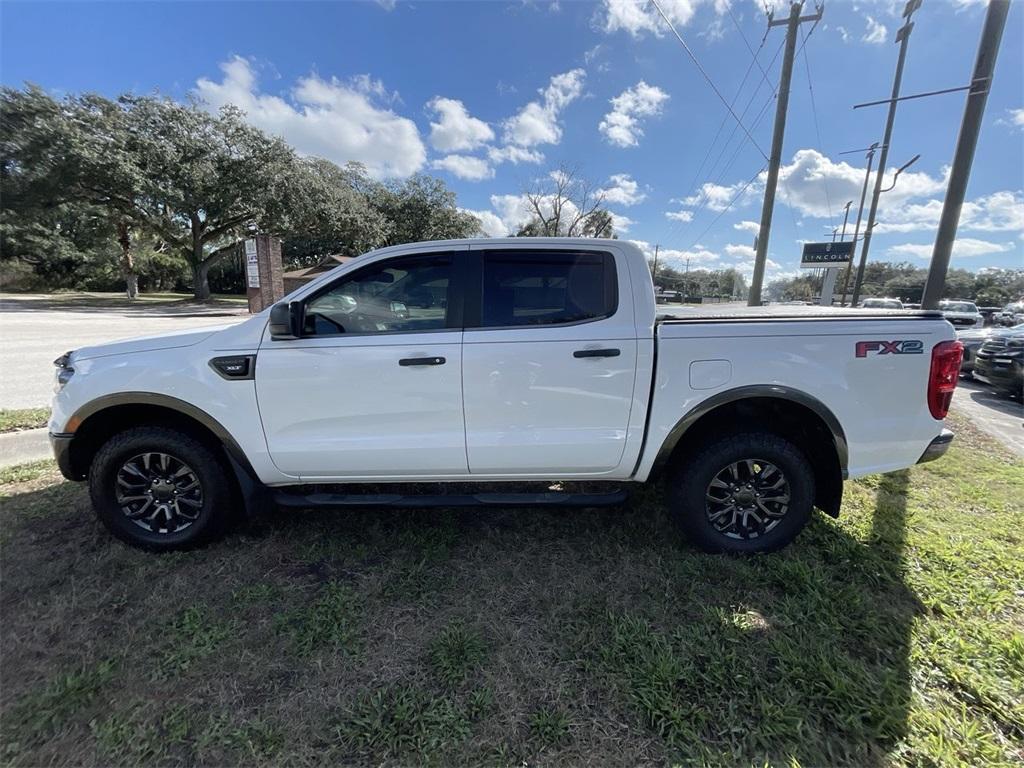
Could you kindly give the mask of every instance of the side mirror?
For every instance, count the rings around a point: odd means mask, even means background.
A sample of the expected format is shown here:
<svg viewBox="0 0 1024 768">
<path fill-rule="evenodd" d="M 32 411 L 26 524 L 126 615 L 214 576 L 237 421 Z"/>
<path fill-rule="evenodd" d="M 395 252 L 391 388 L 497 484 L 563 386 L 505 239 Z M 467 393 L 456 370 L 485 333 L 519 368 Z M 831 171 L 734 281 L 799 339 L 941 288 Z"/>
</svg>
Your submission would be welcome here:
<svg viewBox="0 0 1024 768">
<path fill-rule="evenodd" d="M 270 334 L 273 340 L 289 340 L 301 337 L 303 326 L 303 303 L 298 301 L 278 303 L 271 308 L 269 323 Z"/>
</svg>

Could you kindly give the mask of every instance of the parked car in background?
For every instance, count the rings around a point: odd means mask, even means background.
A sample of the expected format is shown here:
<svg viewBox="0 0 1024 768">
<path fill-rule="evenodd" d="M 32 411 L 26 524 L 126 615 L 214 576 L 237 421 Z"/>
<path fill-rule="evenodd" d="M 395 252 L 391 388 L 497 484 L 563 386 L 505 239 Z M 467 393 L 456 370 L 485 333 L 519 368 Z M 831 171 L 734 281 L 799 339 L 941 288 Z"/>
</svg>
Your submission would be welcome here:
<svg viewBox="0 0 1024 768">
<path fill-rule="evenodd" d="M 908 303 L 904 302 L 903 307 L 909 310 L 921 310 L 921 303 Z"/>
<path fill-rule="evenodd" d="M 1020 399 L 1024 393 L 1024 324 L 1019 324 L 1011 328 L 993 331 L 977 353 L 974 369 L 974 376 L 1005 394 Z"/>
<path fill-rule="evenodd" d="M 905 308 L 903 304 L 898 298 L 868 298 L 861 302 L 860 307 L 866 309 L 894 309 L 901 310 Z"/>
<path fill-rule="evenodd" d="M 980 306 L 979 311 L 983 317 L 986 326 L 990 326 L 997 323 L 996 317 L 1001 311 L 1001 307 L 984 306 Z"/>
<path fill-rule="evenodd" d="M 983 344 L 989 339 L 995 329 L 987 327 L 985 328 L 973 328 L 957 331 L 957 338 L 963 345 L 963 357 L 960 370 L 961 374 L 973 375 L 976 357 Z"/>
<path fill-rule="evenodd" d="M 957 300 L 943 300 L 939 302 L 939 309 L 943 315 L 956 329 L 967 328 L 984 328 L 984 319 L 975 304 L 971 301 L 955 299 Z"/>
<path fill-rule="evenodd" d="M 1002 310 L 993 316 L 993 320 L 996 325 L 1007 326 L 1013 326 L 1024 323 L 1024 302 L 1015 302 L 1006 305 Z"/>
</svg>

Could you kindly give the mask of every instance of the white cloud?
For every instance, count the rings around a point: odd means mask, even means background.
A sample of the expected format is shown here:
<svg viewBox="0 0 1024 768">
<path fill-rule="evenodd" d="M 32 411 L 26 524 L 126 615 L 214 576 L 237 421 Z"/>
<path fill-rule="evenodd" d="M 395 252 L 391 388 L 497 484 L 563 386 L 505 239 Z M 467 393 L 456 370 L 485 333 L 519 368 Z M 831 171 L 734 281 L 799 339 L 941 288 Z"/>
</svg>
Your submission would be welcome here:
<svg viewBox="0 0 1024 768">
<path fill-rule="evenodd" d="M 628 174 L 614 174 L 609 179 L 609 186 L 599 191 L 606 203 L 630 206 L 640 203 L 646 198 L 646 193 L 639 189 L 639 184 Z"/>
<path fill-rule="evenodd" d="M 1024 198 L 1019 193 L 1003 190 L 965 202 L 961 209 L 958 228 L 962 231 L 1003 232 L 1024 232 Z M 941 199 L 931 199 L 921 203 L 909 203 L 887 211 L 885 216 L 880 219 L 874 231 L 878 233 L 933 231 L 937 228 L 941 214 L 943 203 Z"/>
<path fill-rule="evenodd" d="M 866 30 L 864 34 L 861 38 L 862 42 L 870 44 L 882 44 L 886 42 L 888 38 L 888 33 L 885 25 L 875 20 L 872 16 L 868 15 L 866 18 Z"/>
<path fill-rule="evenodd" d="M 998 243 L 972 238 L 957 238 L 953 243 L 952 257 L 957 258 L 968 258 L 1012 251 L 1015 247 L 1013 243 Z M 925 259 L 931 258 L 933 251 L 933 244 L 907 244 L 894 245 L 887 250 L 890 255 L 901 256 L 910 256 Z"/>
<path fill-rule="evenodd" d="M 514 164 L 518 164 L 522 162 L 531 163 L 542 163 L 545 158 L 544 154 L 536 150 L 527 149 L 520 147 L 510 145 L 500 148 L 492 147 L 488 149 L 488 156 L 491 162 L 495 164 L 499 164 L 503 162 L 510 162 Z"/>
<path fill-rule="evenodd" d="M 749 220 L 743 220 L 733 224 L 733 228 L 737 230 L 750 232 L 756 234 L 760 232 L 760 224 L 757 222 Z"/>
<path fill-rule="evenodd" d="M 668 219 L 685 223 L 693 220 L 693 212 L 689 210 L 681 210 L 679 211 L 666 211 L 665 215 Z"/>
<path fill-rule="evenodd" d="M 477 217 L 481 224 L 481 228 L 485 236 L 490 237 L 504 237 L 509 234 L 509 230 L 501 219 L 492 211 L 484 211 L 465 209 L 460 209 L 462 212 L 471 214 Z"/>
<path fill-rule="evenodd" d="M 664 24 L 658 12 L 648 0 L 605 0 L 603 27 L 605 32 L 611 33 L 622 30 L 635 37 L 645 32 L 650 32 L 660 36 L 664 28 Z M 700 0 L 661 0 L 660 5 L 669 19 L 675 26 L 685 26 L 692 18 Z"/>
<path fill-rule="evenodd" d="M 636 146 L 643 132 L 640 126 L 640 119 L 660 115 L 664 103 L 670 97 L 663 90 L 640 81 L 636 85 L 610 100 L 613 109 L 605 115 L 599 125 L 599 130 L 611 144 L 622 147 Z"/>
<path fill-rule="evenodd" d="M 864 170 L 844 161 L 836 162 L 812 149 L 803 149 L 796 152 L 791 163 L 780 168 L 779 196 L 803 216 L 818 218 L 828 218 L 830 202 L 833 214 L 840 211 L 847 200 L 858 201 L 864 178 Z M 880 211 L 892 210 L 909 199 L 934 195 L 945 189 L 946 183 L 945 176 L 937 178 L 923 172 L 903 172 L 893 190 L 883 194 L 880 199 Z M 888 187 L 892 180 L 892 169 L 886 175 L 883 188 Z M 757 182 L 759 196 L 763 190 L 765 174 Z"/>
<path fill-rule="evenodd" d="M 445 170 L 462 179 L 476 181 L 491 178 L 496 174 L 485 159 L 465 155 L 451 154 L 432 162 L 431 168 Z"/>
<path fill-rule="evenodd" d="M 614 213 L 615 212 L 609 212 L 615 232 L 620 234 L 628 232 L 634 221 L 626 216 Z"/>
<path fill-rule="evenodd" d="M 494 139 L 494 132 L 487 123 L 471 116 L 461 101 L 437 96 L 427 104 L 427 108 L 440 119 L 436 122 L 431 122 L 430 142 L 435 149 L 444 152 L 453 152 L 472 151 Z"/>
<path fill-rule="evenodd" d="M 559 144 L 562 134 L 562 129 L 558 121 L 560 113 L 582 93 L 585 72 L 581 67 L 552 77 L 547 87 L 541 90 L 541 100 L 528 103 L 518 114 L 504 122 L 504 143 L 525 147 L 529 147 L 541 144 Z"/>
<path fill-rule="evenodd" d="M 1024 108 L 1019 109 L 1007 109 L 1007 118 L 1000 118 L 998 122 L 1006 124 L 1024 131 Z"/>
<path fill-rule="evenodd" d="M 753 259 L 755 255 L 755 250 L 751 245 L 733 244 L 727 244 L 724 249 L 728 255 L 740 258 L 748 258 Z"/>
<path fill-rule="evenodd" d="M 720 255 L 699 244 L 687 250 L 669 249 L 660 249 L 658 253 L 659 265 L 665 265 L 684 270 L 688 261 L 691 268 L 702 265 L 710 265 L 720 260 Z M 653 259 L 655 248 L 651 243 L 641 240 L 629 240 L 641 250 L 647 259 Z"/>
<path fill-rule="evenodd" d="M 850 39 L 850 35 L 848 31 L 845 27 L 841 26 L 837 26 L 836 29 L 839 33 L 841 37 L 843 43 L 847 43 Z"/>
<path fill-rule="evenodd" d="M 347 83 L 334 78 L 326 80 L 314 74 L 299 79 L 288 99 L 260 93 L 256 76 L 248 60 L 237 56 L 221 65 L 223 77 L 220 83 L 202 77 L 196 82 L 195 94 L 212 111 L 231 103 L 244 111 L 249 122 L 271 134 L 283 137 L 302 154 L 321 156 L 340 164 L 355 161 L 362 162 L 375 178 L 405 177 L 421 169 L 426 161 L 426 150 L 413 121 L 375 103 L 388 97 L 382 83 L 363 75 Z"/>
<path fill-rule="evenodd" d="M 703 200 L 705 205 L 710 211 L 719 212 L 726 210 L 732 200 L 738 195 L 737 204 L 742 205 L 754 199 L 756 191 L 752 183 L 741 193 L 746 182 L 738 182 L 732 185 L 722 185 L 710 182 L 702 184 L 698 192 L 679 201 L 684 205 L 691 206 L 698 206 Z"/>
</svg>

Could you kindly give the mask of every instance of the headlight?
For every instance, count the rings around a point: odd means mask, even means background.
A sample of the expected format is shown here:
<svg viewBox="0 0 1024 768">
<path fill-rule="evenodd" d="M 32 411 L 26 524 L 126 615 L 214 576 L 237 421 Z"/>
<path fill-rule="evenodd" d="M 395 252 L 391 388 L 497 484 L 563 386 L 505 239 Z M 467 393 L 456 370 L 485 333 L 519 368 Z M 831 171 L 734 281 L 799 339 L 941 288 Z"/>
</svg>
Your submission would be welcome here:
<svg viewBox="0 0 1024 768">
<path fill-rule="evenodd" d="M 53 361 L 56 368 L 54 390 L 55 393 L 60 392 L 71 379 L 75 372 L 73 367 L 71 367 L 70 360 L 72 352 L 70 351 Z"/>
</svg>

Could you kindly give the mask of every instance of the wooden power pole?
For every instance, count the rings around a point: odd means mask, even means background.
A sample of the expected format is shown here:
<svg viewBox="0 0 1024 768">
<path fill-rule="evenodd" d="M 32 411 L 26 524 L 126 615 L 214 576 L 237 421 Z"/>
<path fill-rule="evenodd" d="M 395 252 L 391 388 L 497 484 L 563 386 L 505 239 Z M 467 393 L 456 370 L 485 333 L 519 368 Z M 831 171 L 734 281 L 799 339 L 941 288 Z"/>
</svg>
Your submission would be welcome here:
<svg viewBox="0 0 1024 768">
<path fill-rule="evenodd" d="M 793 2 L 787 20 L 769 20 L 769 27 L 786 25 L 787 33 L 778 94 L 772 144 L 769 157 L 766 185 L 748 304 L 755 307 L 761 305 L 761 295 L 781 158 L 798 28 L 801 22 L 821 20 L 822 12 L 820 6 L 814 15 L 800 16 L 804 2 Z"/>
</svg>

